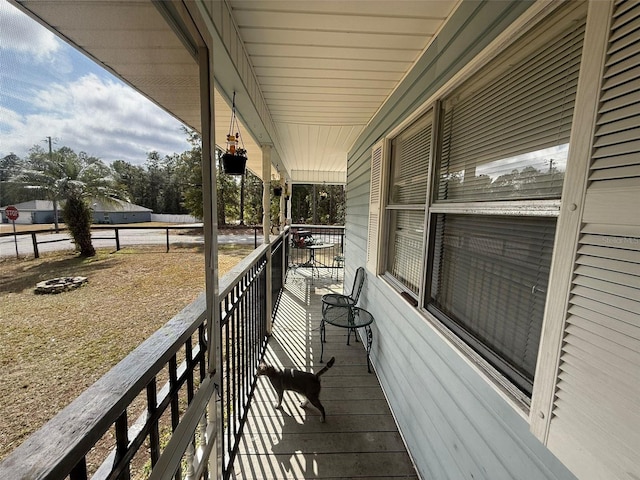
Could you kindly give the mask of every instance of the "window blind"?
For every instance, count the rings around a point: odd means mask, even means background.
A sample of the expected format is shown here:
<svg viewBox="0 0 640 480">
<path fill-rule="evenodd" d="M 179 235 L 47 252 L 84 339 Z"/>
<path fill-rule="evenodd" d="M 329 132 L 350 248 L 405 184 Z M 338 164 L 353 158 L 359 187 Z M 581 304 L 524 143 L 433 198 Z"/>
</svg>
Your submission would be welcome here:
<svg viewBox="0 0 640 480">
<path fill-rule="evenodd" d="M 426 201 L 428 167 L 430 157 L 432 128 L 431 127 L 430 118 L 425 115 L 392 141 L 392 155 L 390 169 L 391 178 L 388 203 L 392 205 L 409 205 L 413 204 L 424 205 Z"/>
<path fill-rule="evenodd" d="M 389 186 L 387 210 L 388 249 L 386 257 L 386 271 L 412 292 L 418 294 L 423 263 L 424 227 L 428 185 L 428 172 L 431 153 L 432 129 L 432 110 L 422 116 L 391 141 L 391 157 L 389 169 Z"/>
<path fill-rule="evenodd" d="M 520 198 L 558 198 L 561 194 L 574 106 L 585 26 L 585 22 L 582 18 L 560 29 L 551 37 L 555 39 L 542 47 L 532 40 L 540 31 L 511 47 L 499 60 L 490 64 L 473 79 L 460 87 L 445 99 L 443 107 L 442 152 L 437 197 L 439 201 L 483 201 Z M 550 32 L 545 32 L 545 38 L 549 38 Z"/>
<path fill-rule="evenodd" d="M 435 257 L 431 281 L 431 308 L 442 321 L 492 363 L 526 393 L 531 394 L 544 311 L 556 222 L 554 218 L 532 217 L 484 216 L 437 214 L 433 217 L 435 236 L 434 249 Z"/>
<path fill-rule="evenodd" d="M 390 238 L 387 270 L 398 280 L 412 291 L 417 294 L 419 290 L 422 267 L 424 230 L 424 210 L 410 211 L 401 211 L 390 211 Z"/>
</svg>

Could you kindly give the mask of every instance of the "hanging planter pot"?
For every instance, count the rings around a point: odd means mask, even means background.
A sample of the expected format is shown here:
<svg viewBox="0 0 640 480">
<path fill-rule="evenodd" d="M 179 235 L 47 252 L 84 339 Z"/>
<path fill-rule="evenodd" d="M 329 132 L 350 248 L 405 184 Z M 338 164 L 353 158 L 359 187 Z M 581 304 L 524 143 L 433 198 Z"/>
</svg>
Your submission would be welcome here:
<svg viewBox="0 0 640 480">
<path fill-rule="evenodd" d="M 279 197 L 282 195 L 282 188 L 281 186 L 277 186 L 273 188 L 274 196 Z"/>
<path fill-rule="evenodd" d="M 229 129 L 229 133 L 227 136 L 227 146 L 226 151 L 222 156 L 222 165 L 224 173 L 232 175 L 244 175 L 246 167 L 247 157 L 245 149 L 238 146 L 242 140 L 240 135 L 238 122 L 236 117 L 235 108 L 235 93 L 234 91 L 232 107 L 232 115 Z M 238 133 L 233 134 L 233 130 Z"/>
<path fill-rule="evenodd" d="M 232 175 L 244 175 L 246 167 L 247 158 L 246 154 L 236 151 L 236 153 L 234 154 L 227 152 L 222 155 L 222 164 L 224 173 Z"/>
</svg>

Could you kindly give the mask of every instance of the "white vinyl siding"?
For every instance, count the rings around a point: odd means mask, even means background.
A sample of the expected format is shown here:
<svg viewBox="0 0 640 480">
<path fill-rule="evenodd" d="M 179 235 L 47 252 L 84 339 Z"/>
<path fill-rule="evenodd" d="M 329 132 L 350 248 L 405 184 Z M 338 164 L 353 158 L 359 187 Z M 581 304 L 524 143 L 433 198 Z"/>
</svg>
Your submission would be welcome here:
<svg viewBox="0 0 640 480">
<path fill-rule="evenodd" d="M 640 140 L 640 5 L 635 2 L 619 2 L 613 17 L 590 168 L 568 306 L 546 445 L 582 479 L 639 479 L 640 417 Z"/>
</svg>

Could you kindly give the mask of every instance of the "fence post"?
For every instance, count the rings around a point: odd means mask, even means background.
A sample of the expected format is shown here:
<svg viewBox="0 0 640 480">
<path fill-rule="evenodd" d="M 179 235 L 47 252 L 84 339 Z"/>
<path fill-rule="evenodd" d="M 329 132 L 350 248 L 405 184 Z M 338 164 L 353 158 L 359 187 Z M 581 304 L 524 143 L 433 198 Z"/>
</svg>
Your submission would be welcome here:
<svg viewBox="0 0 640 480">
<path fill-rule="evenodd" d="M 115 230 L 116 251 L 119 251 L 120 249 L 119 233 L 119 229 L 117 227 L 113 230 Z"/>
<path fill-rule="evenodd" d="M 169 229 L 167 226 L 166 231 L 166 251 L 168 254 L 169 250 L 169 233 Z"/>
<path fill-rule="evenodd" d="M 37 260 L 39 257 L 38 245 L 37 243 L 36 234 L 37 233 L 33 232 L 31 234 L 33 245 L 34 252 L 34 256 Z"/>
</svg>

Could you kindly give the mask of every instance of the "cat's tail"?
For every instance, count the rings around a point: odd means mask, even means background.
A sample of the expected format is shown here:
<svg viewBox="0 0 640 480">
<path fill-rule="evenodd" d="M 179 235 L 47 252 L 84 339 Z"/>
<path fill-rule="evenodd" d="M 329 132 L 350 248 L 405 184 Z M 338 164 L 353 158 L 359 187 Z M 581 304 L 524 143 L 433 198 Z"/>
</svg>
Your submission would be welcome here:
<svg viewBox="0 0 640 480">
<path fill-rule="evenodd" d="M 332 357 L 327 363 L 325 367 L 324 367 L 315 374 L 316 377 L 320 377 L 323 374 L 330 368 L 332 367 L 335 361 L 335 357 Z"/>
</svg>

